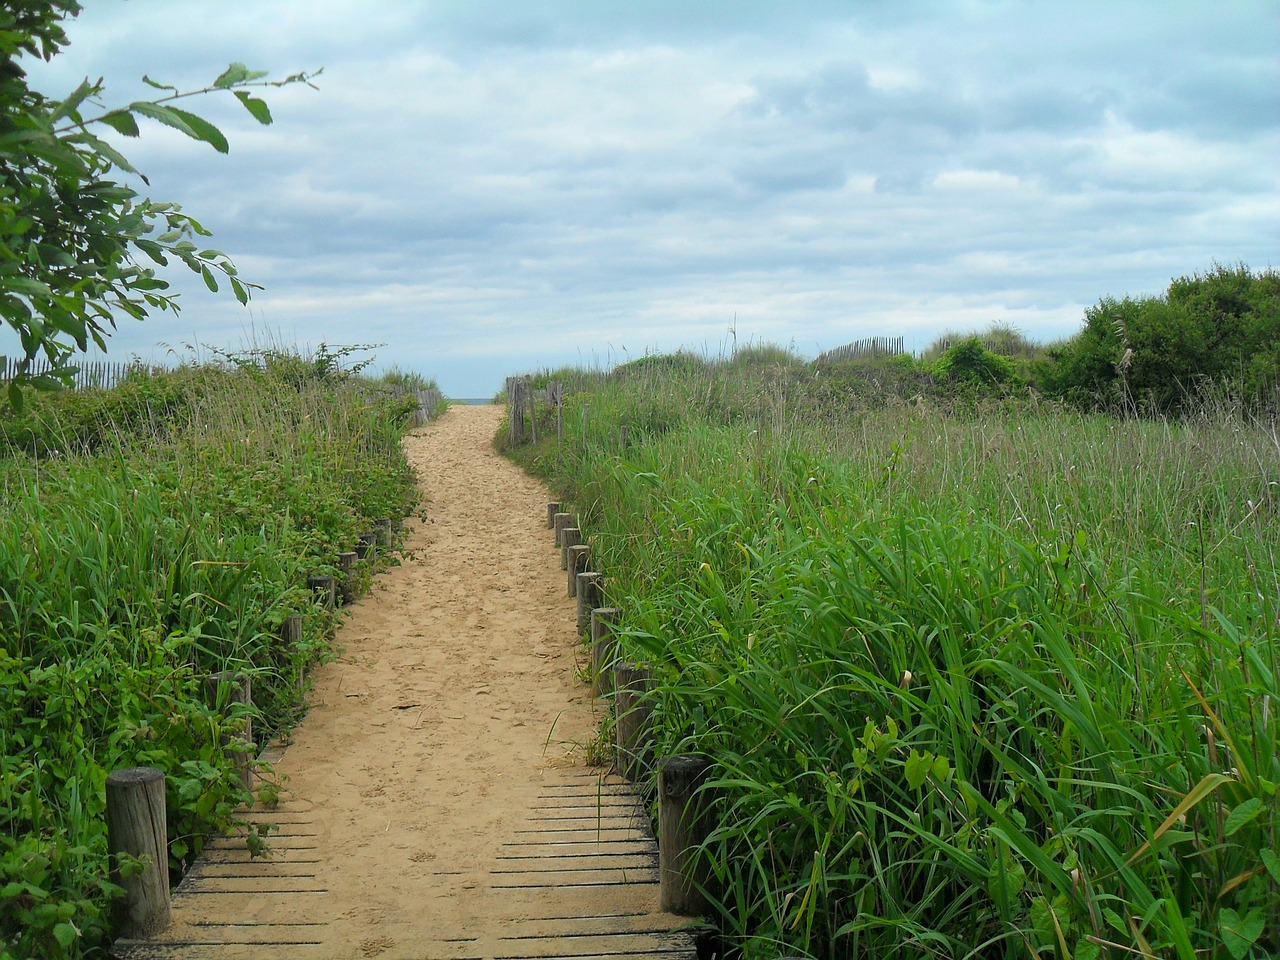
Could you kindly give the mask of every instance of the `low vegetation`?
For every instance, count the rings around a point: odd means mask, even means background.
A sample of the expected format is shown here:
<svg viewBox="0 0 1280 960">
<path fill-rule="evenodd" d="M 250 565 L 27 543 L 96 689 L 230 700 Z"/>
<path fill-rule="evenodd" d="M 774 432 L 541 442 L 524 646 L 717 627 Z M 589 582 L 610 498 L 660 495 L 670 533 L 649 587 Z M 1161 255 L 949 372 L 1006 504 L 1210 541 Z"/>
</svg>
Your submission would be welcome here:
<svg viewBox="0 0 1280 960">
<path fill-rule="evenodd" d="M 1272 957 L 1280 953 L 1280 718 L 1280 557 L 1280 439 L 1275 422 L 1241 415 L 1239 406 L 1204 405 L 1185 418 L 1114 418 L 1008 389 L 1005 374 L 947 387 L 912 358 L 876 358 L 881 384 L 778 362 L 760 364 L 651 358 L 608 374 L 576 374 L 560 441 L 549 423 L 540 444 L 511 452 L 573 504 L 607 578 L 607 602 L 622 609 L 621 656 L 653 665 L 656 755 L 698 752 L 715 758 L 716 827 L 702 852 L 715 876 L 710 893 L 725 940 L 745 957 L 920 958 Z M 986 348 L 962 342 L 943 353 L 957 369 L 987 371 Z"/>
<path fill-rule="evenodd" d="M 411 404 L 399 392 L 353 375 L 344 351 L 321 348 L 314 356 L 271 350 L 156 374 L 139 368 L 115 389 L 28 395 L 21 411 L 0 411 L 0 644 L 0 958 L 103 956 L 110 933 L 109 908 L 118 891 L 108 880 L 104 813 L 105 777 L 113 768 L 155 766 L 166 773 L 171 872 L 175 879 L 200 850 L 205 835 L 228 828 L 243 797 L 224 735 L 240 727 L 241 715 L 224 716 L 209 707 L 204 677 L 226 669 L 248 674 L 253 682 L 255 736 L 268 739 L 297 719 L 303 670 L 328 654 L 333 617 L 305 588 L 309 573 L 334 573 L 334 558 L 381 518 L 402 519 L 414 505 L 413 479 L 397 443 Z M 286 646 L 281 626 L 291 614 L 303 617 L 302 641 Z"/>
</svg>

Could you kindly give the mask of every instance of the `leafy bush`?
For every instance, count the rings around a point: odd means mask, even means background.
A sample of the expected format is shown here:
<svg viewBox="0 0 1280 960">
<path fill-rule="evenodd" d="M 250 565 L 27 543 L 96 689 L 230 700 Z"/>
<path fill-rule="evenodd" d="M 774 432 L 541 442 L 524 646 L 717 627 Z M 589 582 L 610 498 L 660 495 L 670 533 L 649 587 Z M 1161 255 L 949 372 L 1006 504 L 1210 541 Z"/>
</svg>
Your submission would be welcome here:
<svg viewBox="0 0 1280 960">
<path fill-rule="evenodd" d="M 1242 264 L 1229 268 L 1218 265 L 1206 273 L 1173 280 L 1164 296 L 1117 300 L 1106 297 L 1086 312 L 1084 329 L 1066 344 L 1050 352 L 1050 360 L 1038 366 L 1037 378 L 1046 391 L 1086 407 L 1098 409 L 1137 409 L 1157 414 L 1179 414 L 1199 409 L 1206 398 L 1227 398 L 1243 408 L 1254 409 L 1277 402 L 1276 392 L 1280 379 L 1280 274 L 1271 269 L 1255 274 Z"/>
<path fill-rule="evenodd" d="M 952 386 L 987 392 L 999 391 L 1015 379 L 1015 367 L 1013 361 L 987 349 L 980 338 L 972 337 L 949 348 L 931 367 L 933 375 L 939 382 Z"/>
</svg>

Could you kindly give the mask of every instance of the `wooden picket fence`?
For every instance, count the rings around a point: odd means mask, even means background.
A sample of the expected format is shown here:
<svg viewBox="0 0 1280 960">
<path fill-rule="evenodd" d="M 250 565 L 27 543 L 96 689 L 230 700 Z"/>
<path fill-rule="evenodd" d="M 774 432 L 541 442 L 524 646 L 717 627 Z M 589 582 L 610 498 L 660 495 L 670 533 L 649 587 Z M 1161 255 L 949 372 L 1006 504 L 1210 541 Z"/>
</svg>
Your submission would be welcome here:
<svg viewBox="0 0 1280 960">
<path fill-rule="evenodd" d="M 536 443 L 538 438 L 537 405 L 540 400 L 555 411 L 557 437 L 563 437 L 563 405 L 564 397 L 563 382 L 551 381 L 541 390 L 533 388 L 531 377 L 507 377 L 506 384 L 509 417 L 508 438 L 510 446 L 518 446 L 527 443 Z"/>
<path fill-rule="evenodd" d="M 822 353 L 816 358 L 815 363 L 820 364 L 844 361 L 855 359 L 864 359 L 899 355 L 905 353 L 904 336 L 896 337 L 867 337 Z"/>
<path fill-rule="evenodd" d="M 102 361 L 97 362 L 77 364 L 77 371 L 73 376 L 73 385 L 75 389 L 99 388 L 111 388 L 118 384 L 136 365 L 131 362 L 113 362 Z M 23 371 L 22 361 L 0 355 L 0 383 L 6 383 Z M 27 364 L 25 373 L 36 376 L 49 373 L 53 366 L 45 359 L 36 359 Z"/>
</svg>

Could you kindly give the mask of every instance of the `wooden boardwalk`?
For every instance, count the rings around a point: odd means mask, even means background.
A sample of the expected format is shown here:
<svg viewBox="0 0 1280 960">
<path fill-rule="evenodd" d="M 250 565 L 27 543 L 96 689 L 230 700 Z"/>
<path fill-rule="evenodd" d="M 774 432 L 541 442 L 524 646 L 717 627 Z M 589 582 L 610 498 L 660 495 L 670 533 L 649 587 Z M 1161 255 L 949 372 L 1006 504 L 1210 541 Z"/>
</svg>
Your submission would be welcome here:
<svg viewBox="0 0 1280 960">
<path fill-rule="evenodd" d="M 468 913 L 476 919 L 468 930 L 435 929 L 428 914 L 421 917 L 422 941 L 392 947 L 369 939 L 355 956 L 439 960 L 589 960 L 634 957 L 656 960 L 691 960 L 697 956 L 694 941 L 681 919 L 658 910 L 657 851 L 642 804 L 631 786 L 609 773 L 567 768 L 545 783 L 524 824 L 506 839 L 490 862 L 436 874 L 442 884 L 456 884 L 459 896 L 472 901 Z M 273 823 L 270 857 L 251 858 L 244 834 L 213 840 L 174 894 L 172 926 L 155 940 L 117 942 L 113 955 L 122 960 L 336 960 L 341 956 L 326 937 L 336 906 L 328 901 L 330 871 L 342 868 L 317 857 L 320 841 L 309 804 L 297 802 L 245 813 L 247 821 Z M 592 910 L 582 910 L 584 888 L 593 888 Z M 228 899 L 235 898 L 235 921 L 226 920 Z"/>
</svg>

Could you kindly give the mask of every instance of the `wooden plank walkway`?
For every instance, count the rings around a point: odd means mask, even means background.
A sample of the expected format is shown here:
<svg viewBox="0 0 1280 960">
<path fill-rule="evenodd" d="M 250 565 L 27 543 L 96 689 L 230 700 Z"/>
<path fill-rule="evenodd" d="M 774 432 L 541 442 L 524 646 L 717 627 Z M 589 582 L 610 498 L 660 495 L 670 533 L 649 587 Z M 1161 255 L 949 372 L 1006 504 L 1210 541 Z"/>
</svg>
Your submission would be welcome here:
<svg viewBox="0 0 1280 960">
<path fill-rule="evenodd" d="M 603 771 L 567 767 L 545 782 L 524 823 L 507 837 L 487 863 L 435 874 L 442 883 L 455 883 L 458 895 L 472 901 L 466 912 L 477 919 L 471 930 L 435 931 L 429 917 L 421 918 L 425 936 L 420 942 L 393 946 L 367 940 L 358 956 L 434 960 L 589 960 L 641 957 L 651 960 L 694 960 L 696 947 L 684 921 L 658 909 L 657 850 L 641 800 L 629 784 Z M 120 960 L 332 960 L 340 956 L 326 935 L 340 905 L 329 902 L 330 872 L 343 868 L 320 857 L 321 840 L 310 803 L 292 800 L 274 809 L 255 809 L 244 814 L 249 823 L 271 823 L 270 857 L 251 857 L 244 833 L 212 840 L 174 895 L 172 925 L 158 938 L 146 941 L 117 941 L 113 954 Z M 236 921 L 227 921 L 227 898 L 236 898 Z M 591 911 L 583 911 L 583 888 L 592 888 Z"/>
</svg>

